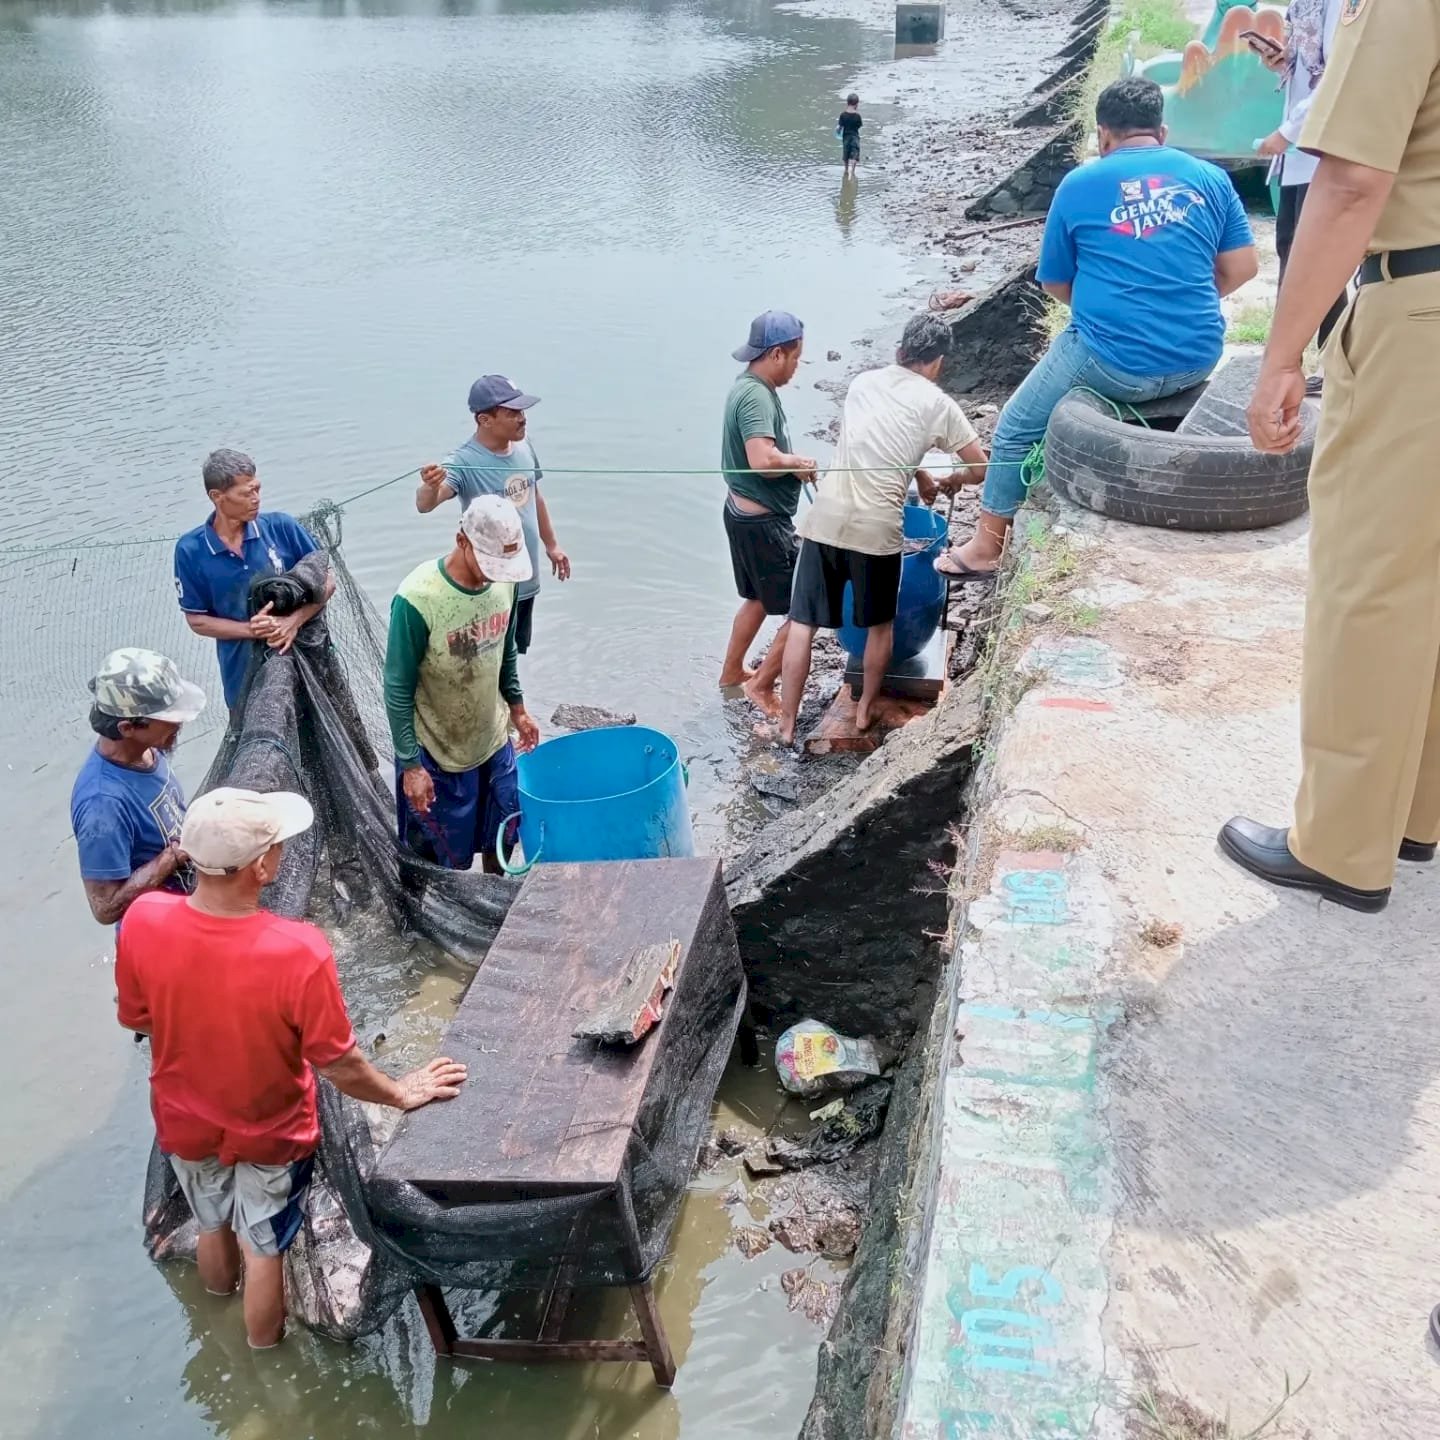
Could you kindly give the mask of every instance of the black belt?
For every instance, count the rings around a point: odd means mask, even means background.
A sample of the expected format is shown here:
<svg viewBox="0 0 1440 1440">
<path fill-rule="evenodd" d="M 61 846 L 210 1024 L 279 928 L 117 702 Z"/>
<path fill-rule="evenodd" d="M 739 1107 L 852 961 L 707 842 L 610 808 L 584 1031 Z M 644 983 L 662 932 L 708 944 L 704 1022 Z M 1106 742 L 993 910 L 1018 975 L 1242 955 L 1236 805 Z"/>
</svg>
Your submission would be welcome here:
<svg viewBox="0 0 1440 1440">
<path fill-rule="evenodd" d="M 1361 285 L 1371 284 L 1389 279 L 1400 280 L 1440 271 L 1440 245 L 1430 245 L 1411 249 L 1397 250 L 1367 256 L 1359 271 L 1359 281 Z"/>
</svg>

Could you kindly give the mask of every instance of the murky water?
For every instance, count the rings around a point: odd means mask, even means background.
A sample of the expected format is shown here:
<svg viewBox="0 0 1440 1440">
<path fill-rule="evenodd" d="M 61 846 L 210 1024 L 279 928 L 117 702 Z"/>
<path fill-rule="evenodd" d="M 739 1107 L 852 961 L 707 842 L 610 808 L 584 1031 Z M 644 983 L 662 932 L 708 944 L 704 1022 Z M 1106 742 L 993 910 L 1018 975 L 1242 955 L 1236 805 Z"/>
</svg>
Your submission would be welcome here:
<svg viewBox="0 0 1440 1440">
<path fill-rule="evenodd" d="M 532 421 L 553 513 L 576 579 L 544 589 L 525 680 L 538 716 L 562 699 L 623 707 L 676 736 L 691 762 L 702 843 L 716 845 L 737 742 L 714 696 L 715 671 L 733 606 L 716 477 L 681 473 L 714 464 L 720 407 L 750 315 L 780 305 L 808 320 L 810 358 L 787 399 L 796 441 L 831 412 L 815 381 L 837 376 L 915 277 L 881 231 L 875 173 L 842 197 L 832 128 L 837 94 L 891 49 L 884 32 L 773 10 L 765 0 L 435 0 L 431 3 L 21 3 L 0 7 L 0 318 L 0 545 L 96 538 L 102 549 L 47 557 L 7 592 L 0 726 L 6 732 L 0 898 L 7 939 L 0 1190 L 0 1378 L 6 1436 L 311 1436 L 724 1437 L 794 1433 L 809 1391 L 817 1332 L 779 1294 L 783 1250 L 747 1263 L 727 1250 L 726 1174 L 698 1180 L 659 1290 L 681 1372 L 668 1397 L 635 1368 L 437 1367 L 419 1325 L 401 1325 L 352 1352 L 300 1335 L 273 1357 L 249 1354 L 236 1309 L 204 1296 L 192 1271 L 153 1269 L 139 1245 L 139 1195 L 149 1128 L 142 1061 L 114 1023 L 108 937 L 84 911 L 65 806 L 85 744 L 83 673 L 111 645 L 145 643 L 174 652 L 218 693 L 212 658 L 181 629 L 168 582 L 168 546 L 107 543 L 176 533 L 204 517 L 198 463 L 217 444 L 256 454 L 270 507 L 301 510 L 322 496 L 345 497 L 444 453 L 466 434 L 465 390 L 476 373 L 501 369 L 544 398 Z M 363 499 L 345 516 L 346 556 L 379 605 L 413 563 L 449 543 L 445 519 L 417 516 L 403 484 Z M 358 986 L 351 996 L 364 1032 L 420 1049 L 442 1022 L 462 977 L 426 962 Z M 190 784 L 203 773 L 211 745 L 201 726 L 179 756 Z M 748 1100 L 743 1079 L 726 1092 L 757 1114 L 774 1102 L 765 1080 Z M 872 108 L 868 144 L 887 117 Z"/>
</svg>

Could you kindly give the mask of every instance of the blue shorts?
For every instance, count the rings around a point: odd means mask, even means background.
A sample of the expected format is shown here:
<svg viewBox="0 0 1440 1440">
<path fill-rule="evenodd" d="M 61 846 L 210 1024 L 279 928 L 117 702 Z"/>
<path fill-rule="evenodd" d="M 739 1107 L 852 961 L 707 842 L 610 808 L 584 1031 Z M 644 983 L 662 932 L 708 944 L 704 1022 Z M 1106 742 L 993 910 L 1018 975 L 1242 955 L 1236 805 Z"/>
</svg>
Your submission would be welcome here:
<svg viewBox="0 0 1440 1440">
<path fill-rule="evenodd" d="M 520 808 L 516 757 L 512 741 L 508 741 L 485 763 L 466 772 L 454 773 L 441 770 L 422 746 L 420 760 L 434 782 L 435 798 L 428 815 L 418 815 L 411 807 L 403 792 L 403 768 L 396 762 L 396 794 L 399 843 L 418 856 L 448 869 L 469 870 L 476 856 L 494 853 L 499 827 L 508 817 L 517 816 Z M 514 845 L 519 821 L 512 821 L 506 832 L 506 845 Z"/>
</svg>

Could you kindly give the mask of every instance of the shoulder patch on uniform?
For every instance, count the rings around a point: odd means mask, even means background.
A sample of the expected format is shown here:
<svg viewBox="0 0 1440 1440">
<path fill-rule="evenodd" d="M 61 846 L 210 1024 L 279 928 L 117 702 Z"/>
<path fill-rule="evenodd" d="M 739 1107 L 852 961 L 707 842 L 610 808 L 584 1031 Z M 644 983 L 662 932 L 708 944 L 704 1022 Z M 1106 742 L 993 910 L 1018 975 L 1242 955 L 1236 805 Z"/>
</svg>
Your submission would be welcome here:
<svg viewBox="0 0 1440 1440">
<path fill-rule="evenodd" d="M 1348 26 L 1358 20 L 1370 2 L 1370 0 L 1344 0 L 1341 16 L 1341 23 Z"/>
</svg>

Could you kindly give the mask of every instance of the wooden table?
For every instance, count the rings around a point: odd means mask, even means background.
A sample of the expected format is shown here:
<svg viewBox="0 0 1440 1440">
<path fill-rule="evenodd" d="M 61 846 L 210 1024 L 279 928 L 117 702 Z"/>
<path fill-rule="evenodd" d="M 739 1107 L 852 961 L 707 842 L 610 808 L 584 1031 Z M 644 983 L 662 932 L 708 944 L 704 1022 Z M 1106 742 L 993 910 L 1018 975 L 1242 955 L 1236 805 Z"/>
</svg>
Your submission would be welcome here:
<svg viewBox="0 0 1440 1440">
<path fill-rule="evenodd" d="M 632 1138 L 653 1074 L 665 1051 L 670 1016 L 683 1013 L 687 987 L 706 983 L 700 967 L 740 965 L 718 860 L 681 859 L 538 866 L 530 873 L 445 1035 L 441 1051 L 468 1066 L 469 1078 L 456 1099 L 411 1113 L 379 1160 L 379 1177 L 410 1183 L 443 1205 L 492 1204 L 568 1196 L 612 1197 L 634 1274 L 641 1270 L 640 1239 L 623 1180 Z M 442 1355 L 503 1360 L 648 1360 L 661 1387 L 672 1384 L 676 1368 L 647 1277 L 629 1286 L 643 1341 L 560 1340 L 560 1332 L 570 1294 L 562 1276 L 553 1286 L 540 1334 L 534 1341 L 460 1337 L 439 1286 L 422 1286 L 417 1292 L 435 1349 Z M 675 982 L 659 1025 L 635 1048 L 619 1050 L 572 1038 L 570 1031 L 604 999 L 637 949 L 673 938 L 680 942 Z"/>
</svg>

